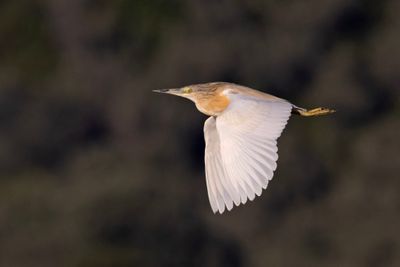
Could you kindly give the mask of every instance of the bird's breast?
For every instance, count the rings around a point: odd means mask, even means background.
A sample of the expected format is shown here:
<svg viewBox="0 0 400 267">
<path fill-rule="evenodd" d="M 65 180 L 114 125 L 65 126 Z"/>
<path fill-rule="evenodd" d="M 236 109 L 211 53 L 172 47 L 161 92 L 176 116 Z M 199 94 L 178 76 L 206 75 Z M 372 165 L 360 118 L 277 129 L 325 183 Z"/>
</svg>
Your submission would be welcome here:
<svg viewBox="0 0 400 267">
<path fill-rule="evenodd" d="M 229 98 L 226 95 L 220 94 L 217 95 L 209 98 L 202 99 L 198 99 L 200 100 L 196 101 L 196 106 L 199 111 L 207 115 L 212 116 L 216 116 L 223 112 L 228 106 L 230 102 Z"/>
</svg>

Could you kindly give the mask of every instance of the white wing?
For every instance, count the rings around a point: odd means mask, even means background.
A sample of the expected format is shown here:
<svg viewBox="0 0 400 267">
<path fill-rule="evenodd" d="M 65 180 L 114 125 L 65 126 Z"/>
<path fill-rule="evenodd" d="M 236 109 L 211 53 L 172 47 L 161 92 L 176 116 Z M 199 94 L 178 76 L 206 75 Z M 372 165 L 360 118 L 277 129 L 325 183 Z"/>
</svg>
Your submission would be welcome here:
<svg viewBox="0 0 400 267">
<path fill-rule="evenodd" d="M 226 110 L 216 118 L 210 117 L 206 122 L 204 128 L 206 147 L 205 156 L 206 178 L 209 199 L 213 211 L 223 213 L 225 209 L 231 210 L 234 204 L 246 203 L 247 199 L 253 200 L 256 195 L 260 196 L 262 192 L 267 186 L 277 166 L 276 162 L 278 158 L 276 141 L 286 125 L 291 113 L 292 105 L 284 100 L 262 100 L 241 95 L 230 95 L 230 104 Z"/>
</svg>

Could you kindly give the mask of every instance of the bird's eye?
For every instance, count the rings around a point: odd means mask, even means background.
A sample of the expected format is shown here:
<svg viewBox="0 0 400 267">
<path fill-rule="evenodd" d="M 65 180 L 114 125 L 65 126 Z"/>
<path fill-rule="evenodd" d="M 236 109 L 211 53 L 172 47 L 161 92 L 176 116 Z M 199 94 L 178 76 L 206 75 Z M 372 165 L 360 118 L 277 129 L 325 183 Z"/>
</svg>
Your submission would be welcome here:
<svg viewBox="0 0 400 267">
<path fill-rule="evenodd" d="M 192 92 L 192 89 L 189 87 L 184 87 L 182 90 L 182 91 L 184 94 L 188 94 Z"/>
</svg>

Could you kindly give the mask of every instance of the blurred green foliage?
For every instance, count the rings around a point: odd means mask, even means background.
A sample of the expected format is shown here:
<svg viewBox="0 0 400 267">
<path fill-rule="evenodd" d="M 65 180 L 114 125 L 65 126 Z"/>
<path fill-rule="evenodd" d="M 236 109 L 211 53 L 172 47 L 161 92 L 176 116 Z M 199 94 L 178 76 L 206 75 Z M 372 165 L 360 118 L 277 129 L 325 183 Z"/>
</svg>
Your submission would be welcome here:
<svg viewBox="0 0 400 267">
<path fill-rule="evenodd" d="M 0 67 L 3 69 L 8 68 L 17 70 L 18 74 L 18 79 L 22 81 L 29 81 L 37 79 L 42 79 L 48 76 L 51 71 L 56 67 L 57 61 L 57 52 L 54 42 L 51 37 L 49 30 L 50 25 L 46 18 L 45 11 L 39 1 L 4 1 L 0 7 L 0 14 L 2 21 L 0 28 L 0 57 L 2 58 Z"/>
</svg>

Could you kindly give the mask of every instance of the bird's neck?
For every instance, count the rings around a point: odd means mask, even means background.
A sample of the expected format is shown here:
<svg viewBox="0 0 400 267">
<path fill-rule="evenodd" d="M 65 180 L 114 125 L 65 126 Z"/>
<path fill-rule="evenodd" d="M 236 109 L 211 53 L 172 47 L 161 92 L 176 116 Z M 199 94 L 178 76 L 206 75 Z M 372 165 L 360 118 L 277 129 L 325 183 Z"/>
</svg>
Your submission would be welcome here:
<svg viewBox="0 0 400 267">
<path fill-rule="evenodd" d="M 217 116 L 223 112 L 228 106 L 230 104 L 230 100 L 229 99 L 226 95 L 222 94 L 218 94 L 211 97 L 204 98 L 200 98 L 195 101 L 194 101 L 198 110 L 203 113 L 210 116 Z"/>
</svg>

